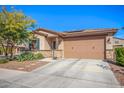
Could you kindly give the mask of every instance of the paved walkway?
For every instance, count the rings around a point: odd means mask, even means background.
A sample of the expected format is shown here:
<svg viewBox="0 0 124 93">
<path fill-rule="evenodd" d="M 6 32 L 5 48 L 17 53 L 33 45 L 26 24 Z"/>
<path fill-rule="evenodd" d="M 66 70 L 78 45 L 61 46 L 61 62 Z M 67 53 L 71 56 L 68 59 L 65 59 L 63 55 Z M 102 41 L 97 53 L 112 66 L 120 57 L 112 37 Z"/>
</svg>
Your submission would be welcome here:
<svg viewBox="0 0 124 93">
<path fill-rule="evenodd" d="M 42 87 L 49 88 L 85 88 L 85 87 L 87 88 L 92 87 L 90 88 L 96 87 L 94 88 L 102 87 L 100 88 L 107 87 L 105 88 L 114 87 L 120 87 L 114 75 L 110 69 L 109 70 L 109 66 L 107 63 L 100 60 L 96 60 L 76 59 L 64 59 L 66 60 L 61 60 L 54 62 L 52 62 L 43 67 L 37 69 L 31 72 L 23 72 L 8 70 L 0 70 L 0 87 L 35 87 L 40 88 L 38 87 L 44 88 Z"/>
</svg>

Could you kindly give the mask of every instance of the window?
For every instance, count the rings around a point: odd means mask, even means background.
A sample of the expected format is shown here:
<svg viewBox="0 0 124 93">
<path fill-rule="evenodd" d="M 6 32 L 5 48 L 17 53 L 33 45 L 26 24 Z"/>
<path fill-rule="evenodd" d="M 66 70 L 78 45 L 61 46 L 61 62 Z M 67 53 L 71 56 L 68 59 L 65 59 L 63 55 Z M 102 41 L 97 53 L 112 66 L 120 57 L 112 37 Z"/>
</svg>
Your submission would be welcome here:
<svg viewBox="0 0 124 93">
<path fill-rule="evenodd" d="M 35 50 L 33 49 L 39 50 L 40 48 L 40 39 L 38 38 L 34 39 L 36 40 L 31 40 L 33 41 L 29 43 L 29 50 Z"/>
<path fill-rule="evenodd" d="M 40 39 L 38 37 L 36 40 L 35 47 L 38 51 L 40 48 Z"/>
<path fill-rule="evenodd" d="M 119 40 L 115 40 L 115 44 L 119 44 Z"/>
</svg>

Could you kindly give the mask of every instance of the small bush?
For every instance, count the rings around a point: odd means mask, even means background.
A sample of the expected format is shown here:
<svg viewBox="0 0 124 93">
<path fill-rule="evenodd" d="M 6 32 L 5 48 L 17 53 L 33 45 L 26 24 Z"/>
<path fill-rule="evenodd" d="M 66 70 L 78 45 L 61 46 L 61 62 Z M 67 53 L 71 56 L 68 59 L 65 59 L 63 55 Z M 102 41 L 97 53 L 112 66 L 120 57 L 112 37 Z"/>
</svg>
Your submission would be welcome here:
<svg viewBox="0 0 124 93">
<path fill-rule="evenodd" d="M 0 64 L 3 64 L 8 62 L 10 60 L 6 59 L 0 59 Z"/>
<path fill-rule="evenodd" d="M 116 64 L 121 65 L 119 66 L 124 66 L 124 48 L 117 48 L 115 49 L 116 57 Z"/>
<path fill-rule="evenodd" d="M 38 54 L 35 54 L 35 59 L 42 59 L 43 57 L 44 56 L 40 53 L 36 53 Z"/>
<path fill-rule="evenodd" d="M 25 57 L 25 60 L 34 60 L 35 59 L 35 55 L 33 53 L 29 52 L 30 53 L 26 53 L 24 57 Z"/>
</svg>

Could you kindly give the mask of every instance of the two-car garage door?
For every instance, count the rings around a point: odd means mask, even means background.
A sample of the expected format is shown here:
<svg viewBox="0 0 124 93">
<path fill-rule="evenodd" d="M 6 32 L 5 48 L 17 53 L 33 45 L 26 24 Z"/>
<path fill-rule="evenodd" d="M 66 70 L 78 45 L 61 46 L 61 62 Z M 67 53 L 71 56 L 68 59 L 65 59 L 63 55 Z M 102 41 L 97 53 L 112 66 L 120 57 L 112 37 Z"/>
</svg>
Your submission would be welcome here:
<svg viewBox="0 0 124 93">
<path fill-rule="evenodd" d="M 104 37 L 102 36 L 94 36 L 96 37 L 91 36 L 90 37 L 86 37 L 66 38 L 64 41 L 64 57 L 67 58 L 78 58 L 93 59 L 104 59 L 105 54 L 104 52 L 104 48 L 105 44 L 104 41 Z"/>
</svg>

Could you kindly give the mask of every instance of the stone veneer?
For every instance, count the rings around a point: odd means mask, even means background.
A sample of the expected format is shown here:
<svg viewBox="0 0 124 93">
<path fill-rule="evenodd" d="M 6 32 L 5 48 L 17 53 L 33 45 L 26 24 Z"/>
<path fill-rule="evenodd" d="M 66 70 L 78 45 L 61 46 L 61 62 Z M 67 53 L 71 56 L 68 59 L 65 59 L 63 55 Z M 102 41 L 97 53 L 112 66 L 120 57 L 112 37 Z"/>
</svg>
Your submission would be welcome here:
<svg viewBox="0 0 124 93">
<path fill-rule="evenodd" d="M 39 50 L 37 51 L 33 51 L 31 52 L 38 53 L 42 53 L 44 57 L 48 57 L 51 58 L 52 56 L 52 51 L 50 50 Z M 54 55 L 55 53 L 55 57 L 60 58 L 62 58 L 62 50 L 55 50 Z"/>
<path fill-rule="evenodd" d="M 114 53 L 114 48 L 113 47 L 114 41 L 113 37 L 110 33 L 107 37 L 106 35 L 106 58 L 107 60 L 114 61 L 115 58 Z"/>
<path fill-rule="evenodd" d="M 114 61 L 115 59 L 114 50 L 112 49 L 107 49 L 106 52 L 106 59 L 109 60 Z"/>
</svg>

